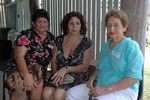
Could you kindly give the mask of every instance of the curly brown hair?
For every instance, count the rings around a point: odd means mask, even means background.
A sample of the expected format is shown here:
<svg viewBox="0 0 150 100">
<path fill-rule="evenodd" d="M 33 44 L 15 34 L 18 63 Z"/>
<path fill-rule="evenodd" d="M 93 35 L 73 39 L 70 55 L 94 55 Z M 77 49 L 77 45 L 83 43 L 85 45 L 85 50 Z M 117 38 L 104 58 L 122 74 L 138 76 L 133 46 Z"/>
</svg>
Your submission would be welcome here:
<svg viewBox="0 0 150 100">
<path fill-rule="evenodd" d="M 112 16 L 120 19 L 123 26 L 124 28 L 127 24 L 128 26 L 128 17 L 126 13 L 122 10 L 114 9 L 111 10 L 106 14 L 105 19 L 105 26 L 107 26 L 108 19 Z"/>
<path fill-rule="evenodd" d="M 68 33 L 68 24 L 70 20 L 72 17 L 76 17 L 80 20 L 81 24 L 81 27 L 80 34 L 85 36 L 86 34 L 87 29 L 86 25 L 86 21 L 84 16 L 79 12 L 72 11 L 72 12 L 66 14 L 60 24 L 60 28 L 61 32 L 63 32 L 64 35 L 67 35 Z"/>
<path fill-rule="evenodd" d="M 49 23 L 49 16 L 48 12 L 44 9 L 37 9 L 33 15 L 32 16 L 32 21 L 35 23 L 38 18 L 42 17 L 46 18 Z"/>
</svg>

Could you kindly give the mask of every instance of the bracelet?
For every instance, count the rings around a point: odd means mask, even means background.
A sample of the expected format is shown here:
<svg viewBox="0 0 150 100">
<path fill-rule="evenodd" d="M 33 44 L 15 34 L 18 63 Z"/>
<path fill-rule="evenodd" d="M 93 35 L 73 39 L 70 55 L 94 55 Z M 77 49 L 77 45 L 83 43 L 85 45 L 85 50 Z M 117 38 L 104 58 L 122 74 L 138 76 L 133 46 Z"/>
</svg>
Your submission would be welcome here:
<svg viewBox="0 0 150 100">
<path fill-rule="evenodd" d="M 71 72 L 71 67 L 69 66 L 65 66 L 66 70 L 67 73 Z"/>
<path fill-rule="evenodd" d="M 112 91 L 112 88 L 110 86 L 109 90 Z"/>
<path fill-rule="evenodd" d="M 109 85 L 108 87 L 107 85 L 107 91 L 108 89 L 111 93 L 112 90 L 112 87 Z"/>
</svg>

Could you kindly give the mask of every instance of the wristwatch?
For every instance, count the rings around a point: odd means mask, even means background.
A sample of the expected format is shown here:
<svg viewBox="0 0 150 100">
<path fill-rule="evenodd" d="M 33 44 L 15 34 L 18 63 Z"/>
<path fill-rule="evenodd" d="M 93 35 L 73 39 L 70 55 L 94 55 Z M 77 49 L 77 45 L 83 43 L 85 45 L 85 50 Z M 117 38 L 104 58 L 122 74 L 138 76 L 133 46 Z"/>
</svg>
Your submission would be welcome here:
<svg viewBox="0 0 150 100">
<path fill-rule="evenodd" d="M 112 91 L 112 88 L 110 86 L 109 90 Z"/>
<path fill-rule="evenodd" d="M 71 70 L 70 66 L 65 66 L 67 72 L 68 74 Z"/>
</svg>

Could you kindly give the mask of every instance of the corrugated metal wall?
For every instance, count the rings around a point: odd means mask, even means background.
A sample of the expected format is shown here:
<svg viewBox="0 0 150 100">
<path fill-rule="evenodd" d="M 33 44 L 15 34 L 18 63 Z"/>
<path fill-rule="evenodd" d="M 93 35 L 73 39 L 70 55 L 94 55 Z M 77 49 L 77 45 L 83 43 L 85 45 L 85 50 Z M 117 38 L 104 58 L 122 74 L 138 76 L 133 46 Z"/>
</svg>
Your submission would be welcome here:
<svg viewBox="0 0 150 100">
<path fill-rule="evenodd" d="M 80 12 L 86 17 L 88 30 L 88 37 L 90 37 L 93 41 L 94 45 L 94 49 L 93 58 L 96 59 L 97 59 L 101 46 L 106 40 L 105 28 L 104 23 L 105 23 L 104 20 L 106 12 L 110 9 L 114 8 L 119 9 L 120 7 L 120 0 L 41 0 L 42 2 L 42 8 L 46 9 L 49 12 L 50 16 L 50 24 L 49 28 L 51 32 L 55 34 L 57 36 L 62 33 L 59 32 L 59 25 L 62 19 L 65 14 L 72 11 L 76 11 Z"/>
<path fill-rule="evenodd" d="M 5 5 L 4 7 L 5 3 L 4 1 L 6 0 L 0 0 L 0 27 L 5 27 L 6 26 L 5 15 Z"/>
<path fill-rule="evenodd" d="M 57 36 L 62 33 L 59 32 L 59 25 L 65 14 L 72 11 L 77 11 L 82 13 L 86 18 L 88 30 L 87 36 L 91 38 L 93 42 L 94 46 L 93 58 L 96 59 L 97 59 L 99 52 L 101 48 L 101 45 L 105 42 L 107 38 L 105 33 L 106 30 L 104 24 L 105 23 L 104 20 L 106 12 L 110 9 L 115 8 L 119 9 L 120 7 L 120 0 L 41 0 L 41 7 L 45 9 L 49 12 L 50 16 L 50 21 L 49 30 Z M 30 21 L 29 4 L 29 0 L 16 0 L 18 5 L 17 6 L 17 15 L 21 16 L 17 19 L 17 24 L 18 32 L 23 29 L 26 29 L 30 27 Z M 5 26 L 5 20 L 6 19 L 1 16 L 5 14 L 0 14 L 0 24 L 1 26 Z M 4 7 L 2 6 L 0 6 L 0 13 L 4 13 Z M 0 4 L 2 5 L 4 4 L 4 0 L 0 0 Z"/>
</svg>

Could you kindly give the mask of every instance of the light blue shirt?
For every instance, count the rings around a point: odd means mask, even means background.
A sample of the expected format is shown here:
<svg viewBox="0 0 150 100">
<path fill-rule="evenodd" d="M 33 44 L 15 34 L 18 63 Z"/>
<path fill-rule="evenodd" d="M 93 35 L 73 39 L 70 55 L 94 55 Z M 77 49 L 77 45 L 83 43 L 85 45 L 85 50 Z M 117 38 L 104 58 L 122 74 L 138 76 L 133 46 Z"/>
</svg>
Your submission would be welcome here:
<svg viewBox="0 0 150 100">
<path fill-rule="evenodd" d="M 98 86 L 104 86 L 112 84 L 126 77 L 129 77 L 138 79 L 138 82 L 132 86 L 130 88 L 136 91 L 138 91 L 139 85 L 139 81 L 142 80 L 142 73 L 143 63 L 144 61 L 143 56 L 138 44 L 133 40 L 129 39 L 131 38 L 126 38 L 118 44 L 109 52 L 109 48 L 110 40 L 105 43 L 102 47 L 101 51 L 99 55 L 99 59 L 97 67 L 98 71 L 99 69 L 98 76 Z"/>
</svg>

